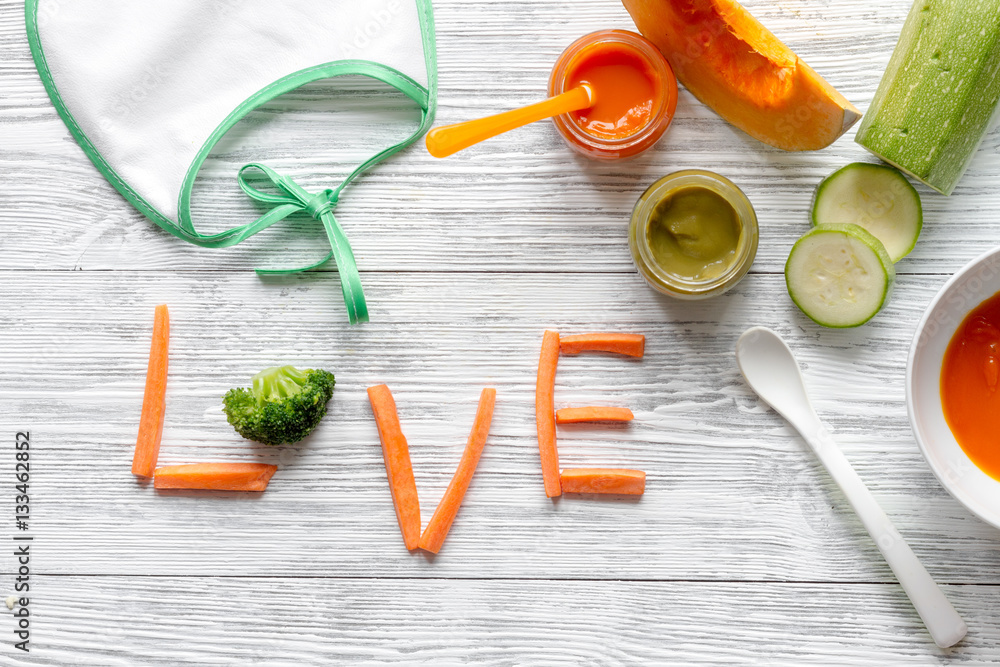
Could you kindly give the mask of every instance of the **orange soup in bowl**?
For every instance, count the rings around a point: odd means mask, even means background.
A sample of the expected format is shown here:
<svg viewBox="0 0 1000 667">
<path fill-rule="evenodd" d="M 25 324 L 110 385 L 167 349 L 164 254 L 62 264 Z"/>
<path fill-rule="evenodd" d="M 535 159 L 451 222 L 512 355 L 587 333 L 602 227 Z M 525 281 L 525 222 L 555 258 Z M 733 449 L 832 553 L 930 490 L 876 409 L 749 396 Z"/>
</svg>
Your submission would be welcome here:
<svg viewBox="0 0 1000 667">
<path fill-rule="evenodd" d="M 941 398 L 945 419 L 960 446 L 978 467 L 993 478 L 1000 480 L 1000 292 L 976 307 L 965 319 L 952 338 L 946 350 L 941 370 Z"/>
</svg>

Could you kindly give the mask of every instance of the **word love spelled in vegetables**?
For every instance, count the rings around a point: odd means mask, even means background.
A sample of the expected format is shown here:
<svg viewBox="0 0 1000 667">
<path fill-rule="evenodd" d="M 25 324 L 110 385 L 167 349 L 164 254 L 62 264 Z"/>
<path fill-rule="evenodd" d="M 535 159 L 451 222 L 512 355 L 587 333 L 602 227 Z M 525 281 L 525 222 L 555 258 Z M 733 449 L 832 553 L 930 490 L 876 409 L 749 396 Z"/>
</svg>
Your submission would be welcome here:
<svg viewBox="0 0 1000 667">
<path fill-rule="evenodd" d="M 224 397 L 224 411 L 228 421 L 242 437 L 269 445 L 276 445 L 294 443 L 303 439 L 315 428 L 326 413 L 326 406 L 332 395 L 335 385 L 334 375 L 324 370 L 299 370 L 291 366 L 267 368 L 253 376 L 252 389 L 240 388 L 230 390 Z"/>
</svg>

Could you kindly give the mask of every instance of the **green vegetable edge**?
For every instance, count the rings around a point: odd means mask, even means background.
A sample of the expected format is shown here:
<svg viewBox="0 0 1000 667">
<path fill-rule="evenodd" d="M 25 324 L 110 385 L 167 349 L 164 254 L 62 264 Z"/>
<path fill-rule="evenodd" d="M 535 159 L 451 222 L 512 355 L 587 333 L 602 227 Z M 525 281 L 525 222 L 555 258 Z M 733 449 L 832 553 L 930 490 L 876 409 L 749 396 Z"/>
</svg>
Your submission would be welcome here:
<svg viewBox="0 0 1000 667">
<path fill-rule="evenodd" d="M 895 275 L 894 265 L 880 240 L 859 225 L 847 223 L 828 223 L 817 225 L 797 240 L 790 252 L 784 268 L 786 286 L 789 296 L 799 310 L 817 324 L 824 327 L 834 329 L 846 329 L 855 328 L 867 323 L 880 312 L 888 301 L 895 282 Z M 812 236 L 825 233 L 840 233 L 852 236 L 869 246 L 879 258 L 886 276 L 886 287 L 883 293 L 883 297 L 878 306 L 868 318 L 855 324 L 837 325 L 825 323 L 815 318 L 806 311 L 795 297 L 789 281 L 788 269 L 790 260 L 796 249 L 803 241 Z"/>
<path fill-rule="evenodd" d="M 916 189 L 901 170 L 891 165 L 860 162 L 854 162 L 844 166 L 831 173 L 820 182 L 814 193 L 810 214 L 810 220 L 813 227 L 821 225 L 817 220 L 816 204 L 824 189 L 840 174 L 849 169 L 871 169 L 891 173 L 906 186 L 917 202 L 918 208 L 917 232 L 914 236 L 913 242 L 909 247 L 896 261 L 900 261 L 911 253 L 915 247 L 922 231 L 923 219 L 922 201 Z M 842 223 L 825 223 L 829 224 L 844 224 Z M 870 234 L 862 227 L 863 231 Z"/>
</svg>

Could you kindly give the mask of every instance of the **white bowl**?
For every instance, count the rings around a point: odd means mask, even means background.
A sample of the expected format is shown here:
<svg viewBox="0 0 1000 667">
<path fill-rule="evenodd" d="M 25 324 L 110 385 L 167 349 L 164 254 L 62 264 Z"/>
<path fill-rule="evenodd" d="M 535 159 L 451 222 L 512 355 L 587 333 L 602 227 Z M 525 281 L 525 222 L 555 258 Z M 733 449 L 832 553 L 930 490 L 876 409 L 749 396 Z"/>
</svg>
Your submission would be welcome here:
<svg viewBox="0 0 1000 667">
<path fill-rule="evenodd" d="M 985 300 L 1000 291 L 1000 248 L 996 248 L 975 259 L 955 274 L 942 288 L 932 301 L 919 324 L 909 353 L 906 382 L 907 409 L 915 437 L 926 460 L 945 489 L 977 516 L 1000 529 L 1000 482 L 980 470 L 964 452 L 945 421 L 940 393 L 940 379 L 944 354 L 951 339 L 969 312 Z"/>
</svg>

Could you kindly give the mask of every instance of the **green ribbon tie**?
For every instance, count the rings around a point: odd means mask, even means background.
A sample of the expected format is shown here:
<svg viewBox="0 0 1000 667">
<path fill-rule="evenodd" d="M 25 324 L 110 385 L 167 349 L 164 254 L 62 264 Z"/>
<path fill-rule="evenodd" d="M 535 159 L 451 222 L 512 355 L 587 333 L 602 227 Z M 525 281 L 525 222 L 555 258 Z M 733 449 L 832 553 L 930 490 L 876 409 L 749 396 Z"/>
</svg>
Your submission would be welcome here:
<svg viewBox="0 0 1000 667">
<path fill-rule="evenodd" d="M 296 213 L 305 212 L 322 222 L 331 246 L 331 252 L 320 261 L 305 267 L 294 269 L 256 269 L 257 274 L 268 275 L 285 275 L 317 268 L 332 259 L 336 262 L 343 296 L 351 324 L 369 321 L 368 311 L 358 270 L 352 249 L 345 233 L 333 215 L 333 210 L 337 203 L 342 185 L 335 190 L 329 188 L 315 194 L 309 193 L 291 179 L 262 164 L 251 163 L 242 167 L 238 174 L 238 185 L 248 196 L 257 201 L 275 205 L 273 209 L 259 219 L 255 226 L 263 228 L 280 221 Z M 246 181 L 245 172 L 252 169 L 264 174 L 282 194 L 267 193 L 253 187 Z"/>
</svg>

